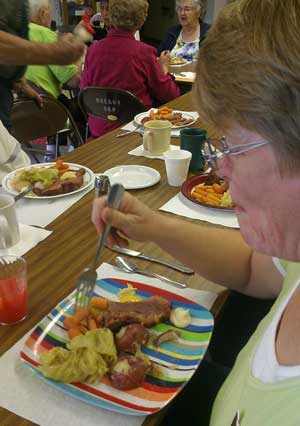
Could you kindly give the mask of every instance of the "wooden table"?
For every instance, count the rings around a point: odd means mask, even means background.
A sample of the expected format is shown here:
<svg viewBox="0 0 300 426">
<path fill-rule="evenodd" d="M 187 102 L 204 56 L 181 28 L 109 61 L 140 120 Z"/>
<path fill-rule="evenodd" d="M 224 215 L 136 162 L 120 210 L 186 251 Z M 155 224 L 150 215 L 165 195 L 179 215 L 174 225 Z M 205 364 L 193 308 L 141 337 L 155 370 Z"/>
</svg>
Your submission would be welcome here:
<svg viewBox="0 0 300 426">
<path fill-rule="evenodd" d="M 28 262 L 29 314 L 27 318 L 19 324 L 12 326 L 0 326 L 0 356 L 17 342 L 20 338 L 36 324 L 59 302 L 74 290 L 79 273 L 90 263 L 95 253 L 97 242 L 97 237 L 94 227 L 90 221 L 91 209 L 94 193 L 93 190 L 60 216 L 46 228 L 54 232 L 24 256 Z M 178 192 L 178 188 L 170 187 L 167 182 L 163 161 L 141 157 L 129 156 L 128 151 L 141 144 L 141 136 L 137 134 L 132 134 L 122 138 L 115 139 L 118 129 L 106 135 L 77 149 L 64 157 L 66 161 L 81 164 L 90 168 L 95 172 L 102 172 L 116 165 L 131 164 L 147 165 L 156 169 L 161 173 L 161 181 L 156 185 L 146 189 L 130 191 L 148 205 L 156 209 L 160 207 Z M 197 275 L 190 276 L 168 269 L 167 275 L 176 280 L 187 283 L 190 287 L 222 292 L 223 288 L 215 284 L 209 282 Z M 0 413 L 0 426 L 26 426 L 34 424 L 1 408 Z M 192 103 L 191 94 L 187 93 L 167 104 L 177 110 L 191 111 L 195 110 Z M 152 243 L 132 243 L 130 247 L 140 249 L 149 254 L 171 260 L 173 259 Z M 144 426 L 159 425 L 164 412 L 164 409 L 158 413 L 150 416 L 144 421 Z M 106 248 L 103 253 L 101 262 L 113 263 L 116 253 Z M 150 268 L 156 272 L 166 273 L 166 269 L 162 266 L 153 263 Z M 136 262 L 142 267 L 150 267 L 148 262 L 137 259 Z M 212 310 L 215 314 L 222 301 L 219 297 L 217 302 Z M 202 126 L 198 119 L 194 127 Z"/>
</svg>

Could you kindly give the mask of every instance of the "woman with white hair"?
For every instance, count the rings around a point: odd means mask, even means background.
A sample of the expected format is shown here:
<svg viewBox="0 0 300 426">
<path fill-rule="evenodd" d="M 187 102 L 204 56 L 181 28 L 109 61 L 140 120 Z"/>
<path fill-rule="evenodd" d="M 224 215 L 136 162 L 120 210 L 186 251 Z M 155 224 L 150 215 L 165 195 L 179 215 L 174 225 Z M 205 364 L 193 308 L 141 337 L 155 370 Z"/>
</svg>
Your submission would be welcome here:
<svg viewBox="0 0 300 426">
<path fill-rule="evenodd" d="M 170 53 L 170 57 L 179 57 L 189 61 L 195 60 L 201 43 L 205 36 L 210 26 L 202 20 L 206 10 L 206 0 L 176 0 L 176 9 L 180 24 L 172 27 L 168 31 L 164 39 L 158 47 L 158 55 L 159 57 L 164 51 L 163 56 L 167 53 L 164 52 Z"/>
</svg>

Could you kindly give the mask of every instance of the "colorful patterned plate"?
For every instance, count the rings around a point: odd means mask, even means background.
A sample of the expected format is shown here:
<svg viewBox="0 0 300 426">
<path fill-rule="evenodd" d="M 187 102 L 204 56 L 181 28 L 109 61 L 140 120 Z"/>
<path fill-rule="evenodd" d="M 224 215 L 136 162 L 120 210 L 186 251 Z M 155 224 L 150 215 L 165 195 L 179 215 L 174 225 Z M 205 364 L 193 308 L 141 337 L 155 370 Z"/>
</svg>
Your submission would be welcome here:
<svg viewBox="0 0 300 426">
<path fill-rule="evenodd" d="M 141 387 L 128 391 L 121 391 L 112 387 L 106 375 L 99 384 L 93 385 L 83 383 L 65 384 L 44 378 L 38 370 L 40 352 L 47 351 L 56 346 L 66 347 L 68 338 L 63 323 L 65 316 L 71 315 L 74 302 L 74 292 L 57 306 L 41 321 L 28 338 L 20 355 L 23 362 L 28 366 L 40 377 L 57 388 L 88 403 L 104 408 L 126 414 L 137 415 L 148 415 L 161 409 L 177 394 L 193 375 L 204 356 L 210 340 L 213 328 L 213 318 L 210 312 L 198 304 L 190 300 L 171 292 L 133 281 L 108 278 L 96 281 L 95 294 L 113 300 L 118 300 L 117 295 L 119 291 L 130 283 L 137 289 L 137 294 L 144 299 L 154 295 L 159 295 L 170 300 L 173 308 L 180 306 L 189 309 L 192 317 L 192 323 L 185 329 L 180 329 L 180 339 L 176 342 L 165 342 L 159 347 L 148 345 L 142 348 L 143 352 L 149 357 L 154 365 L 151 373 L 147 375 Z M 166 321 L 155 326 L 150 330 L 159 334 L 169 329 L 177 329 L 170 322 Z"/>
</svg>

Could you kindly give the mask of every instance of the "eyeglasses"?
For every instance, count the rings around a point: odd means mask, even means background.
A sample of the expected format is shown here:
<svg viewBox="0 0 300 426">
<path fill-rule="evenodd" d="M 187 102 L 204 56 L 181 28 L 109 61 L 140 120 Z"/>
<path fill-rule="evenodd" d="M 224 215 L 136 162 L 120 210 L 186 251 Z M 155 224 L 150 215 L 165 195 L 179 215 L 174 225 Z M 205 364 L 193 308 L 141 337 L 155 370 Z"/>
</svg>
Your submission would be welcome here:
<svg viewBox="0 0 300 426">
<path fill-rule="evenodd" d="M 185 6 L 187 7 L 179 7 L 181 6 L 177 7 L 177 12 L 178 12 L 182 13 L 180 12 L 188 13 L 194 10 L 195 8 L 196 7 L 191 7 Z"/>
<path fill-rule="evenodd" d="M 271 143 L 268 141 L 256 141 L 245 144 L 241 144 L 229 147 L 226 140 L 226 136 L 219 139 L 215 138 L 208 138 L 205 142 L 203 146 L 203 154 L 204 160 L 208 162 L 208 163 L 212 168 L 217 169 L 217 161 L 222 159 L 226 156 L 236 156 L 251 150 L 265 145 Z"/>
</svg>

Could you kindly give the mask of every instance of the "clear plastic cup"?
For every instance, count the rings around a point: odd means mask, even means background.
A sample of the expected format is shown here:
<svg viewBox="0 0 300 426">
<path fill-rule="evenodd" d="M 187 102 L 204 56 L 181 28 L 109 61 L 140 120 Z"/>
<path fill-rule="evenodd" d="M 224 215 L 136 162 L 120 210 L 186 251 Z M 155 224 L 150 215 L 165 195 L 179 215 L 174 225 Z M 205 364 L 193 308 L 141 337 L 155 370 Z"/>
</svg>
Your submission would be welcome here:
<svg viewBox="0 0 300 426">
<path fill-rule="evenodd" d="M 28 293 L 27 282 L 26 261 L 21 257 L 9 255 L 0 257 L 0 324 L 5 325 L 11 325 L 19 322 L 26 318 L 28 311 Z"/>
</svg>

